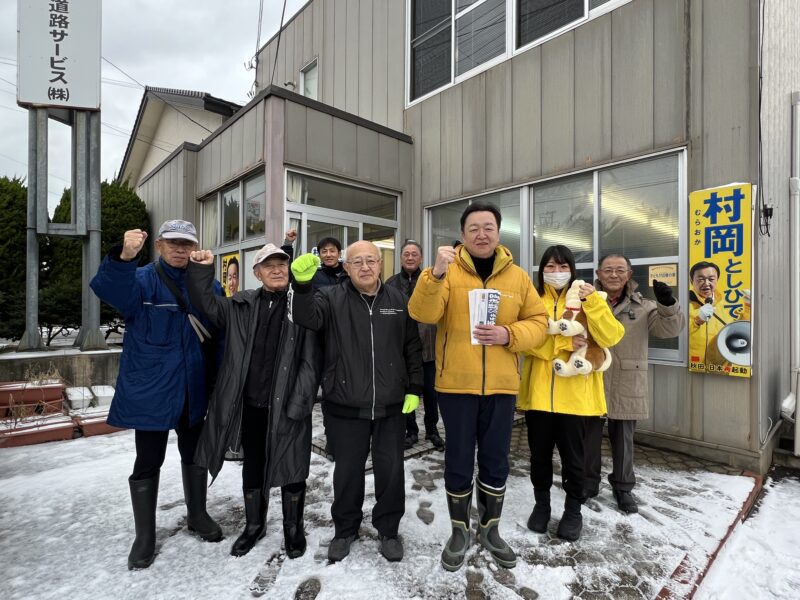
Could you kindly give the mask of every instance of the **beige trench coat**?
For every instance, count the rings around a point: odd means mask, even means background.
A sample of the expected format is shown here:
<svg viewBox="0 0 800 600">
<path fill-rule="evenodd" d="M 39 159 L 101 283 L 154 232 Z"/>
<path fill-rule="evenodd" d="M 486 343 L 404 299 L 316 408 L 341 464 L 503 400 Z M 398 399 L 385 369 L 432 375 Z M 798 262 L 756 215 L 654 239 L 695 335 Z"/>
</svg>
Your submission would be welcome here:
<svg viewBox="0 0 800 600">
<path fill-rule="evenodd" d="M 642 296 L 636 289 L 638 285 L 635 281 L 630 280 L 619 303 L 612 308 L 612 312 L 625 328 L 625 334 L 621 341 L 610 349 L 612 356 L 612 365 L 604 374 L 604 386 L 609 418 L 617 420 L 643 420 L 649 417 L 648 386 L 648 343 L 649 333 L 659 338 L 669 338 L 678 336 L 685 324 L 685 318 L 677 302 L 671 306 L 665 306 Z M 598 280 L 595 284 L 596 289 L 603 289 Z"/>
</svg>

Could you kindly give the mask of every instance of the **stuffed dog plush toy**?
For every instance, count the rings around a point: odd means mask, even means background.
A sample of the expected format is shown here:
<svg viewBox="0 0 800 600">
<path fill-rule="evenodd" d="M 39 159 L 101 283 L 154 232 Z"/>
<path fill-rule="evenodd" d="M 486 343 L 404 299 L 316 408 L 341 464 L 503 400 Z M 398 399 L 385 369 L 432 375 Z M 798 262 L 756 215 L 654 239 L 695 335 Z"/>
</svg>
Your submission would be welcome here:
<svg viewBox="0 0 800 600">
<path fill-rule="evenodd" d="M 582 309 L 578 288 L 586 282 L 582 280 L 575 280 L 567 292 L 565 309 L 561 319 L 557 321 L 549 320 L 547 333 L 571 337 L 577 335 L 586 335 L 588 342 L 586 346 L 578 350 L 573 351 L 568 361 L 554 359 L 553 364 L 556 374 L 563 377 L 569 377 L 580 374 L 585 376 L 593 371 L 603 372 L 611 366 L 611 354 L 608 349 L 600 348 L 594 341 L 588 330 L 586 316 Z M 605 300 L 607 296 L 606 292 L 598 291 L 597 293 Z"/>
</svg>

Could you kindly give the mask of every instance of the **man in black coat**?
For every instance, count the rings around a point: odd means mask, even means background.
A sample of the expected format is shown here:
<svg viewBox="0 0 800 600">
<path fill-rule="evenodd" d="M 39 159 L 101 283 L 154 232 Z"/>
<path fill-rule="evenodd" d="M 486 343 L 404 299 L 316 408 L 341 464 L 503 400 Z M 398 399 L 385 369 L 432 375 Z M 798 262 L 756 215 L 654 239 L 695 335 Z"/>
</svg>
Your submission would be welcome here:
<svg viewBox="0 0 800 600">
<path fill-rule="evenodd" d="M 214 478 L 220 472 L 226 450 L 245 451 L 242 474 L 246 524 L 245 529 L 232 546 L 231 555 L 245 555 L 264 534 L 270 487 L 281 487 L 285 549 L 290 558 L 301 557 L 306 547 L 303 525 L 303 511 L 311 448 L 311 411 L 319 383 L 321 353 L 315 333 L 293 323 L 288 298 L 289 254 L 272 244 L 267 244 L 257 252 L 254 261 L 254 274 L 262 284 L 261 289 L 238 291 L 231 299 L 213 295 L 214 257 L 210 250 L 193 251 L 187 273 L 187 285 L 191 301 L 203 311 L 214 325 L 225 331 L 225 351 L 215 390 L 210 401 L 208 417 L 195 456 L 195 462 L 208 468 Z"/>
<path fill-rule="evenodd" d="M 436 369 L 435 364 L 435 352 L 436 324 L 418 323 L 418 329 L 422 344 L 422 352 L 424 383 L 424 390 L 423 394 L 425 437 L 438 450 L 444 450 L 444 442 L 438 432 L 437 425 L 439 417 L 436 391 L 434 386 Z M 414 240 L 406 240 L 401 248 L 400 258 L 401 264 L 401 271 L 387 279 L 385 285 L 399 289 L 407 299 L 413 294 L 417 281 L 421 273 L 422 255 L 422 246 Z M 418 440 L 419 429 L 416 420 L 416 416 L 414 412 L 407 414 L 406 425 L 405 448 L 411 448 Z"/>
<path fill-rule="evenodd" d="M 310 329 L 324 331 L 323 402 L 327 405 L 328 431 L 336 450 L 334 477 L 334 499 L 331 511 L 336 533 L 329 547 L 328 558 L 332 561 L 342 560 L 348 555 L 361 523 L 365 486 L 365 463 L 371 449 L 375 482 L 376 503 L 372 512 L 372 522 L 381 537 L 381 554 L 389 561 L 400 561 L 404 554 L 398 531 L 405 504 L 403 457 L 405 415 L 418 407 L 423 382 L 420 341 L 416 324 L 408 315 L 406 298 L 398 290 L 384 286 L 380 282 L 381 254 L 372 242 L 359 241 L 347 249 L 345 265 L 350 280 L 313 291 L 310 283 L 319 263 L 319 258 L 309 253 L 298 258 L 291 264 L 294 277 L 293 315 L 295 322 Z"/>
</svg>

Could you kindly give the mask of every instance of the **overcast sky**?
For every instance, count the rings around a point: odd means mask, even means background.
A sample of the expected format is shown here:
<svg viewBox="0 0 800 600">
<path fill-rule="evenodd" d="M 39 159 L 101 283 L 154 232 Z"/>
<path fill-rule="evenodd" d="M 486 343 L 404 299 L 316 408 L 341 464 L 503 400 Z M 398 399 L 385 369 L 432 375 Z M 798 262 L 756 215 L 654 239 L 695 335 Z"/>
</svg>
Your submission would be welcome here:
<svg viewBox="0 0 800 600">
<path fill-rule="evenodd" d="M 244 105 L 255 73 L 242 66 L 254 56 L 258 29 L 259 0 L 104 0 L 103 8 L 102 55 L 143 85 L 200 91 Z M 0 5 L 0 171 L 0 176 L 27 176 L 27 112 L 16 105 L 17 0 L 1 0 Z M 106 62 L 102 60 L 102 179 L 112 179 L 119 170 L 144 90 Z M 69 186 L 70 162 L 70 128 L 50 120 L 49 204 L 51 215 L 64 188 Z M 279 29 L 283 0 L 264 0 L 260 46 Z M 285 21 L 305 4 L 307 0 L 287 0 Z"/>
</svg>

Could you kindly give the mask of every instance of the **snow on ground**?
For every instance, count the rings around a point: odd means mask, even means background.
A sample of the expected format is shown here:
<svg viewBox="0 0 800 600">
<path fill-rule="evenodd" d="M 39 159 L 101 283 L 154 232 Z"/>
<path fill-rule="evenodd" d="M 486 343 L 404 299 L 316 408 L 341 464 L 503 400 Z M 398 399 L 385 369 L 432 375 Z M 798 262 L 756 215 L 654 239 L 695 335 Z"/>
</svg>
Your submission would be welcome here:
<svg viewBox="0 0 800 600">
<path fill-rule="evenodd" d="M 795 477 L 789 477 L 769 482 L 765 485 L 765 495 L 754 514 L 736 529 L 723 548 L 695 596 L 696 600 L 739 598 L 760 599 L 783 598 L 800 598 L 800 520 L 800 481 Z"/>
<path fill-rule="evenodd" d="M 575 545 L 554 538 L 564 496 L 559 486 L 553 488 L 553 517 L 548 534 L 536 535 L 524 527 L 533 503 L 526 456 L 513 456 L 501 531 L 521 559 L 514 570 L 498 569 L 479 545 L 470 549 L 466 566 L 456 573 L 446 573 L 439 564 L 440 549 L 449 535 L 441 452 L 406 461 L 406 514 L 399 528 L 407 549 L 403 562 L 389 564 L 378 554 L 378 539 L 369 519 L 374 490 L 372 476 L 368 476 L 362 537 L 354 543 L 350 556 L 340 563 L 327 565 L 327 546 L 333 534 L 330 512 L 332 493 L 332 464 L 313 454 L 306 509 L 307 553 L 299 559 L 285 561 L 268 598 L 291 599 L 300 583 L 315 576 L 321 584 L 318 599 L 471 598 L 568 598 L 582 592 L 604 592 L 620 598 L 621 590 L 629 590 L 627 597 L 655 597 L 682 559 L 694 572 L 703 568 L 752 488 L 753 479 L 699 471 L 684 472 L 650 466 L 639 470 L 641 514 L 628 517 L 617 511 L 607 488 L 584 509 L 584 537 Z M 248 585 L 265 559 L 281 547 L 282 534 L 279 490 L 272 491 L 267 536 L 244 558 L 231 558 L 228 550 L 244 524 L 239 463 L 227 463 L 209 491 L 209 513 L 219 521 L 226 537 L 220 544 L 205 543 L 187 532 L 176 438 L 172 434 L 162 474 L 157 516 L 158 554 L 150 569 L 128 572 L 126 560 L 134 536 L 127 481 L 134 457 L 133 432 L 121 433 L 18 448 L 0 449 L 0 596 L 5 600 L 29 598 L 137 598 L 248 598 Z M 675 583 L 673 589 L 679 597 L 689 590 Z"/>
</svg>

